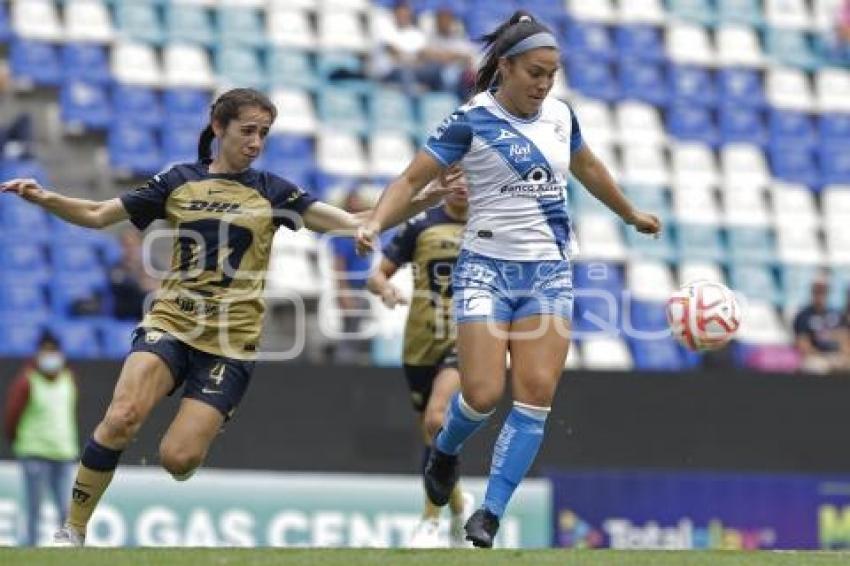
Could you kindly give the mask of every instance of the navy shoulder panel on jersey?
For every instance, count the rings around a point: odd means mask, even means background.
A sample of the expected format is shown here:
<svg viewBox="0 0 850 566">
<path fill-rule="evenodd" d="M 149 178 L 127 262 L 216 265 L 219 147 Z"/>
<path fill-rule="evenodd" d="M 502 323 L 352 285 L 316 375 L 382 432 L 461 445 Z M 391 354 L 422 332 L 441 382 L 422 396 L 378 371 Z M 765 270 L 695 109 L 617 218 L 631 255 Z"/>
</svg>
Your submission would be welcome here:
<svg viewBox="0 0 850 566">
<path fill-rule="evenodd" d="M 172 191 L 188 182 L 202 178 L 202 174 L 194 164 L 180 164 L 173 167 L 152 177 L 143 185 L 122 195 L 120 199 L 132 222 L 139 230 L 145 230 L 154 220 L 166 218 L 165 204 Z"/>
<path fill-rule="evenodd" d="M 571 153 L 575 153 L 583 146 L 584 142 L 578 120 L 573 108 L 569 103 L 565 103 L 569 110 L 571 118 L 571 130 L 570 149 Z"/>
<path fill-rule="evenodd" d="M 301 216 L 317 199 L 304 190 L 289 181 L 269 172 L 261 172 L 259 176 L 259 191 L 270 201 L 275 216 L 274 221 L 276 227 L 283 226 L 293 230 L 301 226 L 301 222 L 294 215 Z"/>
</svg>

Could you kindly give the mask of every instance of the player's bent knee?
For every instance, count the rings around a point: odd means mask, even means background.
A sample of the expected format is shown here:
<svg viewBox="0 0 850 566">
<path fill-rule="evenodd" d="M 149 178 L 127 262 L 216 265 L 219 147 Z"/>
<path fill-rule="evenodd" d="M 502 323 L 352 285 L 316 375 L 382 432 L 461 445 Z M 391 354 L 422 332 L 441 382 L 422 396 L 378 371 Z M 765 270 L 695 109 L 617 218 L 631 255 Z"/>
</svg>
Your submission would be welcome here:
<svg viewBox="0 0 850 566">
<path fill-rule="evenodd" d="M 120 443 L 128 440 L 133 437 L 141 424 L 142 420 L 142 412 L 136 403 L 129 401 L 119 401 L 114 403 L 109 407 L 102 423 L 107 442 L 116 442 Z"/>
<path fill-rule="evenodd" d="M 165 470 L 169 472 L 173 477 L 179 481 L 183 481 L 189 478 L 192 474 L 201 464 L 203 459 L 202 455 L 188 450 L 175 449 L 163 446 L 160 449 L 160 456 L 161 464 Z"/>
<path fill-rule="evenodd" d="M 494 410 L 502 396 L 503 390 L 488 390 L 484 389 L 473 393 L 469 395 L 464 391 L 463 398 L 469 407 L 478 413 L 485 414 L 489 413 Z"/>
</svg>

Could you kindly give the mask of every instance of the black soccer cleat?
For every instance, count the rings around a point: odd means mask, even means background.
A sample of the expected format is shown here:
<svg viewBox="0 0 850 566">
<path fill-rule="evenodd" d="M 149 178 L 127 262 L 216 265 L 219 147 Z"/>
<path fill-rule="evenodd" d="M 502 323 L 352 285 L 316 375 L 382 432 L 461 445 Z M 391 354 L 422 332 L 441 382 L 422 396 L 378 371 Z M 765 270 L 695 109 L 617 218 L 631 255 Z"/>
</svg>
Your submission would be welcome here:
<svg viewBox="0 0 850 566">
<path fill-rule="evenodd" d="M 464 527 L 466 532 L 466 540 L 471 541 L 474 546 L 480 548 L 492 548 L 494 539 L 499 527 L 499 518 L 488 510 L 482 508 L 474 512 L 469 519 Z"/>
<path fill-rule="evenodd" d="M 435 505 L 441 507 L 446 505 L 454 488 L 458 481 L 459 477 L 458 456 L 444 453 L 434 447 L 431 451 L 424 470 L 423 478 L 425 490 L 429 500 Z"/>
</svg>

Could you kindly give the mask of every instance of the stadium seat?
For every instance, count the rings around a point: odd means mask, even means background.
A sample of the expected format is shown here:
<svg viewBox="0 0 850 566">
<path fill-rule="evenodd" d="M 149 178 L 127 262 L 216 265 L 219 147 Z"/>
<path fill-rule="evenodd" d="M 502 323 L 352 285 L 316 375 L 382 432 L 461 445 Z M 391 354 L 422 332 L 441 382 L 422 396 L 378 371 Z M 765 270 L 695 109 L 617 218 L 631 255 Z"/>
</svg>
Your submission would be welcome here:
<svg viewBox="0 0 850 566">
<path fill-rule="evenodd" d="M 820 183 L 819 172 L 815 164 L 813 152 L 809 149 L 792 145 L 776 144 L 768 148 L 773 176 L 777 179 L 789 183 L 797 183 L 806 185 L 810 187 L 818 187 Z"/>
<path fill-rule="evenodd" d="M 101 357 L 101 352 L 96 323 L 83 319 L 55 321 L 49 325 L 51 330 L 59 340 L 63 353 L 70 359 L 95 359 Z"/>
<path fill-rule="evenodd" d="M 211 47 L 216 41 L 216 34 L 213 28 L 211 15 L 207 8 L 201 5 L 186 3 L 169 3 L 164 6 L 165 12 L 165 28 L 169 41 L 173 43 L 179 43 L 186 42 L 201 45 L 205 47 Z"/>
<path fill-rule="evenodd" d="M 11 42 L 10 55 L 10 66 L 15 85 L 20 88 L 30 88 L 37 86 L 57 87 L 62 83 L 63 73 L 59 55 L 55 47 L 48 43 L 20 39 L 16 39 Z"/>
<path fill-rule="evenodd" d="M 743 264 L 770 264 L 776 262 L 776 252 L 770 230 L 765 227 L 735 225 L 728 228 L 727 239 L 730 261 Z"/>
<path fill-rule="evenodd" d="M 809 265 L 819 265 L 825 262 L 824 251 L 818 237 L 816 228 L 804 225 L 800 226 L 785 224 L 777 233 L 777 244 L 778 258 L 785 263 Z"/>
<path fill-rule="evenodd" d="M 170 88 L 181 87 L 205 89 L 209 89 L 215 84 L 208 54 L 205 49 L 197 45 L 171 43 L 165 47 L 163 53 L 165 86 Z"/>
<path fill-rule="evenodd" d="M 612 214 L 610 210 L 596 198 L 579 182 L 574 178 L 571 177 L 568 184 L 568 204 L 574 212 L 573 215 L 590 216 L 601 216 L 606 217 Z"/>
<path fill-rule="evenodd" d="M 822 274 L 822 270 L 819 266 L 808 263 L 795 263 L 780 266 L 780 286 L 783 296 L 783 302 L 784 308 L 789 314 L 794 313 L 801 307 L 810 303 L 811 299 L 811 283 Z"/>
<path fill-rule="evenodd" d="M 790 146 L 794 145 L 805 148 L 812 148 L 817 143 L 817 135 L 812 122 L 808 114 L 802 112 L 777 109 L 773 109 L 768 113 L 771 142 Z"/>
<path fill-rule="evenodd" d="M 834 224 L 845 224 L 850 225 L 850 185 L 831 185 L 825 187 L 821 192 L 821 201 L 825 225 L 828 226 Z"/>
<path fill-rule="evenodd" d="M 103 0 L 66 0 L 64 12 L 65 28 L 65 36 L 67 41 L 86 41 L 104 43 L 109 43 L 114 39 L 115 34 L 108 7 Z"/>
<path fill-rule="evenodd" d="M 46 282 L 50 276 L 50 268 L 41 245 L 33 243 L 15 243 L 9 242 L 0 246 L 0 280 L 24 286 L 35 287 Z"/>
<path fill-rule="evenodd" d="M 12 29 L 7 6 L 0 6 L 0 41 L 8 44 L 12 37 Z"/>
<path fill-rule="evenodd" d="M 369 138 L 368 144 L 369 148 L 369 174 L 374 177 L 395 177 L 401 174 L 414 157 L 414 148 L 409 136 L 400 132 L 380 132 L 376 131 Z"/>
<path fill-rule="evenodd" d="M 672 65 L 668 76 L 674 104 L 695 104 L 709 106 L 716 104 L 717 98 L 712 77 L 706 69 L 698 67 L 676 65 Z"/>
<path fill-rule="evenodd" d="M 838 309 L 844 309 L 846 305 L 848 293 L 850 290 L 850 268 L 845 265 L 831 266 L 830 289 L 828 302 L 831 307 Z"/>
<path fill-rule="evenodd" d="M 666 46 L 668 58 L 674 63 L 707 66 L 715 64 L 717 56 L 713 49 L 706 29 L 698 25 L 674 22 L 667 26 Z"/>
<path fill-rule="evenodd" d="M 673 209 L 677 221 L 694 225 L 700 225 L 715 226 L 719 224 L 720 218 L 719 208 L 712 188 L 704 185 L 685 186 L 676 186 L 672 192 L 673 198 Z"/>
<path fill-rule="evenodd" d="M 685 364 L 681 350 L 673 338 L 669 336 L 647 339 L 630 338 L 629 343 L 634 361 L 635 368 L 639 370 L 664 371 L 678 371 L 685 368 Z"/>
<path fill-rule="evenodd" d="M 797 69 L 779 67 L 766 70 L 765 90 L 767 100 L 776 107 L 793 110 L 809 111 L 813 108 L 814 104 L 811 88 L 805 73 Z"/>
<path fill-rule="evenodd" d="M 580 216 L 574 224 L 580 252 L 580 257 L 585 260 L 622 261 L 626 258 L 626 251 L 618 223 L 614 216 L 610 214 L 605 216 L 597 215 Z"/>
<path fill-rule="evenodd" d="M 0 280 L 0 318 L 18 323 L 46 323 L 50 318 L 50 311 L 47 303 L 42 285 L 25 280 L 18 282 L 5 277 Z"/>
<path fill-rule="evenodd" d="M 825 184 L 845 184 L 850 183 L 850 148 L 846 145 L 841 145 L 837 146 L 829 144 L 822 144 L 818 150 L 819 160 L 821 168 L 819 182 Z"/>
<path fill-rule="evenodd" d="M 109 131 L 107 143 L 110 165 L 115 173 L 121 176 L 133 176 L 146 177 L 157 173 L 162 165 L 162 157 L 153 131 L 145 129 L 137 125 L 119 122 L 113 124 Z"/>
<path fill-rule="evenodd" d="M 734 262 L 730 265 L 729 275 L 729 283 L 731 288 L 745 296 L 749 301 L 756 300 L 767 301 L 776 306 L 781 306 L 782 298 L 776 278 L 769 266 L 750 263 L 746 261 L 742 263 Z"/>
<path fill-rule="evenodd" d="M 610 61 L 614 59 L 616 52 L 608 30 L 603 24 L 575 20 L 567 25 L 565 50 L 570 56 L 574 55 L 599 61 Z"/>
<path fill-rule="evenodd" d="M 779 28 L 783 28 L 798 29 L 802 30 L 811 28 L 812 23 L 812 19 L 805 0 L 764 0 L 764 5 L 765 21 L 768 26 Z"/>
<path fill-rule="evenodd" d="M 125 42 L 121 42 L 113 45 L 111 55 L 111 70 L 113 78 L 119 83 L 144 86 L 157 87 L 162 84 L 163 77 L 154 48 L 148 44 Z"/>
<path fill-rule="evenodd" d="M 324 130 L 317 136 L 317 163 L 320 170 L 327 174 L 355 177 L 361 177 L 368 174 L 368 167 L 361 142 L 355 135 L 336 130 Z"/>
<path fill-rule="evenodd" d="M 317 261 L 318 246 L 315 234 L 305 230 L 293 231 L 279 230 L 274 237 L 267 281 L 267 288 L 272 294 L 272 298 L 276 295 L 280 298 L 285 298 L 286 293 L 293 292 L 302 297 L 315 298 L 319 295 L 321 284 Z"/>
<path fill-rule="evenodd" d="M 314 91 L 321 85 L 317 73 L 308 53 L 302 50 L 285 47 L 274 47 L 267 52 L 268 69 L 268 77 L 272 88 L 296 88 Z"/>
<path fill-rule="evenodd" d="M 820 217 L 814 197 L 811 191 L 804 186 L 786 183 L 775 182 L 771 187 L 770 194 L 777 228 L 781 228 L 789 222 L 799 226 L 816 227 L 821 224 Z"/>
<path fill-rule="evenodd" d="M 60 113 L 65 130 L 72 133 L 81 134 L 86 131 L 97 130 L 107 130 L 113 118 L 111 103 L 104 86 L 100 84 L 79 80 L 70 79 L 63 84 L 59 95 Z"/>
<path fill-rule="evenodd" d="M 699 142 L 704 144 L 713 145 L 717 144 L 719 140 L 719 135 L 711 114 L 710 109 L 686 103 L 671 106 L 667 114 L 667 130 L 670 135 L 682 141 Z"/>
<path fill-rule="evenodd" d="M 360 96 L 354 91 L 339 87 L 326 87 L 319 93 L 317 107 L 320 120 L 324 123 L 332 126 L 336 130 L 361 135 L 365 135 L 369 126 Z"/>
<path fill-rule="evenodd" d="M 36 351 L 38 342 L 44 330 L 43 324 L 37 323 L 28 323 L 22 322 L 0 321 L 0 355 L 11 357 L 21 357 L 30 356 Z"/>
<path fill-rule="evenodd" d="M 827 261 L 830 266 L 841 266 L 845 267 L 850 265 L 850 226 L 843 224 L 834 224 L 824 227 L 825 239 L 827 254 Z"/>
<path fill-rule="evenodd" d="M 664 24 L 666 20 L 666 15 L 662 0 L 630 0 L 629 2 L 619 2 L 619 15 L 620 21 L 626 24 L 654 24 L 652 25 Z"/>
<path fill-rule="evenodd" d="M 658 302 L 666 302 L 669 298 L 674 289 L 672 275 L 666 262 L 649 260 L 632 260 L 627 265 L 627 287 L 634 299 Z"/>
<path fill-rule="evenodd" d="M 610 64 L 599 62 L 576 56 L 572 56 L 566 61 L 571 88 L 585 96 L 610 102 L 620 98 L 619 87 Z"/>
<path fill-rule="evenodd" d="M 765 63 L 765 57 L 759 39 L 754 29 L 746 25 L 732 24 L 720 26 L 716 33 L 718 52 L 718 62 L 725 67 L 759 67 Z"/>
<path fill-rule="evenodd" d="M 162 99 L 166 125 L 174 129 L 185 129 L 194 132 L 199 131 L 209 122 L 211 97 L 206 91 L 193 89 L 176 88 L 163 90 Z"/>
<path fill-rule="evenodd" d="M 699 24 L 703 26 L 713 26 L 716 22 L 716 15 L 714 8 L 710 0 L 669 0 L 668 4 L 670 12 L 675 18 Z"/>
<path fill-rule="evenodd" d="M 692 282 L 702 280 L 726 284 L 726 280 L 720 265 L 714 262 L 700 261 L 693 261 L 689 259 L 685 259 L 679 264 L 678 273 L 678 280 L 680 287 Z"/>
<path fill-rule="evenodd" d="M 832 144 L 850 146 L 850 113 L 828 113 L 817 115 L 818 134 L 821 144 L 826 145 Z"/>
<path fill-rule="evenodd" d="M 591 370 L 610 370 L 619 371 L 632 369 L 634 365 L 630 352 L 622 339 L 617 337 L 592 337 L 581 341 L 581 356 L 584 368 Z"/>
<path fill-rule="evenodd" d="M 65 34 L 59 16 L 56 4 L 51 0 L 28 0 L 12 2 L 11 7 L 11 22 L 15 35 L 24 40 L 51 42 L 59 42 L 65 40 Z"/>
<path fill-rule="evenodd" d="M 720 262 L 725 261 L 726 257 L 719 230 L 715 227 L 707 225 L 691 224 L 679 224 L 676 228 L 678 254 L 680 259 Z"/>
<path fill-rule="evenodd" d="M 318 46 L 325 50 L 344 50 L 363 53 L 371 46 L 356 12 L 346 9 L 332 11 L 320 11 L 318 15 Z"/>
<path fill-rule="evenodd" d="M 116 30 L 120 36 L 129 41 L 147 42 L 157 45 L 161 44 L 165 39 L 164 26 L 159 16 L 157 7 L 154 3 L 142 2 L 122 1 L 114 3 Z"/>
<path fill-rule="evenodd" d="M 662 65 L 635 59 L 628 58 L 620 61 L 620 97 L 627 99 L 632 99 L 652 104 L 656 106 L 666 106 L 669 102 L 671 97 L 667 89 L 657 87 L 666 81 Z"/>
<path fill-rule="evenodd" d="M 64 242 L 55 244 L 50 247 L 50 252 L 51 262 L 54 268 L 59 271 L 95 271 L 103 268 L 98 258 L 97 251 L 92 246 L 82 243 L 73 243 Z"/>
<path fill-rule="evenodd" d="M 138 325 L 135 321 L 104 321 L 98 325 L 101 347 L 101 355 L 106 358 L 113 359 L 123 359 L 129 354 L 132 334 Z"/>
<path fill-rule="evenodd" d="M 713 152 L 709 146 L 698 143 L 678 143 L 671 146 L 671 158 L 673 185 L 678 188 L 684 188 L 686 192 L 692 188 L 715 187 L 719 185 L 720 176 Z"/>
<path fill-rule="evenodd" d="M 169 124 L 164 127 L 162 134 L 162 159 L 164 164 L 171 165 L 179 163 L 194 163 L 197 159 L 198 135 L 196 130 L 191 130 L 184 128 L 175 127 Z"/>
<path fill-rule="evenodd" d="M 641 143 L 653 145 L 662 144 L 666 141 L 666 135 L 660 119 L 659 112 L 656 108 L 646 103 L 627 100 L 615 105 L 615 114 L 619 139 L 626 145 Z M 580 122 L 582 128 L 584 123 Z"/>
<path fill-rule="evenodd" d="M 621 58 L 636 58 L 646 62 L 654 62 L 659 63 L 664 62 L 666 56 L 663 39 L 658 28 L 650 25 L 623 25 L 615 27 L 615 44 Z"/>
<path fill-rule="evenodd" d="M 622 181 L 631 184 L 638 184 L 666 186 L 670 184 L 670 176 L 668 167 L 663 154 L 661 148 L 651 145 L 625 145 L 623 149 L 623 170 Z"/>
<path fill-rule="evenodd" d="M 62 49 L 62 63 L 66 79 L 70 79 L 107 84 L 111 79 L 109 64 L 105 49 L 101 46 L 81 43 L 68 43 Z"/>
<path fill-rule="evenodd" d="M 850 72 L 844 69 L 830 68 L 820 70 L 815 73 L 814 78 L 817 101 L 817 109 L 821 112 L 850 112 Z"/>
<path fill-rule="evenodd" d="M 437 126 L 454 112 L 459 107 L 460 103 L 459 99 L 454 94 L 446 93 L 438 93 L 425 93 L 420 96 L 418 102 L 418 111 L 421 136 L 423 139 L 432 133 Z"/>
<path fill-rule="evenodd" d="M 623 185 L 622 188 L 624 192 L 629 199 L 638 209 L 651 211 L 655 214 L 664 222 L 670 219 L 672 214 L 670 199 L 665 188 L 660 186 L 642 185 Z"/>
<path fill-rule="evenodd" d="M 314 134 L 318 126 L 318 121 L 313 104 L 307 92 L 295 89 L 277 89 L 271 93 L 271 99 L 278 110 L 278 116 L 272 127 L 272 133 L 307 134 Z"/>
<path fill-rule="evenodd" d="M 724 145 L 720 152 L 721 171 L 724 185 L 728 187 L 742 186 L 747 187 L 766 187 L 770 181 L 770 176 L 763 152 L 756 146 L 749 144 L 741 144 L 737 143 Z"/>
<path fill-rule="evenodd" d="M 397 90 L 388 88 L 379 88 L 366 98 L 367 104 L 370 128 L 375 131 L 399 131 L 409 135 L 416 135 L 418 131 L 418 125 L 414 116 L 414 110 L 410 98 L 406 96 Z"/>
<path fill-rule="evenodd" d="M 217 12 L 217 23 L 219 39 L 223 44 L 237 44 L 259 49 L 266 46 L 266 31 L 263 24 L 262 11 L 251 6 L 234 6 L 222 5 Z"/>
<path fill-rule="evenodd" d="M 69 316 L 73 314 L 74 305 L 80 301 L 88 301 L 105 295 L 106 274 L 101 270 L 89 272 L 81 271 L 56 271 L 48 284 L 48 294 L 53 313 L 60 316 Z"/>
<path fill-rule="evenodd" d="M 316 34 L 311 25 L 307 12 L 302 9 L 296 8 L 287 2 L 286 6 L 271 7 L 267 14 L 266 35 L 269 41 L 274 45 L 308 50 L 316 48 L 318 43 Z"/>
<path fill-rule="evenodd" d="M 130 124 L 136 124 L 149 128 L 158 128 L 163 125 L 163 110 L 157 92 L 147 87 L 116 84 L 112 93 L 112 104 L 116 117 L 120 117 L 121 121 Z"/>
<path fill-rule="evenodd" d="M 763 146 L 767 144 L 769 138 L 768 131 L 763 119 L 762 114 L 759 110 L 742 106 L 737 103 L 731 103 L 720 106 L 718 114 L 719 126 L 719 132 L 721 143 L 743 143 Z"/>
<path fill-rule="evenodd" d="M 608 144 L 613 142 L 616 138 L 611 110 L 606 103 L 591 99 L 577 98 L 571 102 L 571 106 L 579 122 L 583 139 L 593 147 L 599 144 Z"/>
<path fill-rule="evenodd" d="M 2 227 L 18 233 L 27 232 L 27 241 L 34 242 L 39 242 L 43 240 L 43 236 L 49 236 L 46 213 L 41 208 L 24 201 L 7 198 L 0 209 L 0 218 Z M 4 178 L 15 178 L 19 176 L 6 174 L 8 170 L 4 168 Z"/>
<path fill-rule="evenodd" d="M 772 223 L 772 218 L 769 214 L 765 199 L 764 187 L 736 184 L 734 185 L 724 185 L 721 192 L 723 207 L 723 224 L 730 228 L 735 226 L 766 228 Z"/>
<path fill-rule="evenodd" d="M 752 69 L 733 68 L 719 70 L 717 76 L 718 97 L 721 105 L 733 105 L 737 107 L 759 108 L 763 106 L 765 101 L 762 83 L 758 73 Z"/>
<path fill-rule="evenodd" d="M 619 297 L 622 293 L 624 286 L 623 273 L 619 263 L 615 263 L 602 261 L 591 261 L 579 260 L 573 263 L 573 277 L 576 288 L 599 289 L 603 289 Z"/>
<path fill-rule="evenodd" d="M 809 40 L 802 31 L 791 29 L 769 28 L 766 32 L 765 46 L 767 52 L 772 59 L 782 64 L 800 68 L 810 71 L 821 67 L 821 60 L 815 53 Z"/>
<path fill-rule="evenodd" d="M 744 24 L 750 26 L 759 27 L 764 24 L 763 14 L 759 0 L 717 0 L 717 6 L 718 20 L 722 23 L 733 23 Z"/>
<path fill-rule="evenodd" d="M 791 339 L 789 327 L 782 322 L 775 308 L 767 299 L 753 299 L 748 302 L 743 319 L 735 339 L 745 344 L 772 345 L 784 345 L 789 344 Z"/>
<path fill-rule="evenodd" d="M 233 88 L 237 87 L 252 88 L 263 90 L 267 87 L 268 79 L 266 72 L 261 63 L 259 54 L 253 47 L 235 44 L 226 44 L 215 50 L 215 64 L 218 83 L 225 88 Z"/>
</svg>

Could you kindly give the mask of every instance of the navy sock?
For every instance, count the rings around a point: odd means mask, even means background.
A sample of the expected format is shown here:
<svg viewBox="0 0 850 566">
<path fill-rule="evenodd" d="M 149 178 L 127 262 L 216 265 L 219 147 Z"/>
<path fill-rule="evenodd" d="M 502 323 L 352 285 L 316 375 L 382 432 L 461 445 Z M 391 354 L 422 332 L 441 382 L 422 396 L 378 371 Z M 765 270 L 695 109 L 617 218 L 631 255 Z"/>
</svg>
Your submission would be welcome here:
<svg viewBox="0 0 850 566">
<path fill-rule="evenodd" d="M 122 451 L 108 448 L 100 444 L 91 436 L 87 442 L 83 450 L 81 457 L 81 464 L 89 469 L 102 472 L 116 470 Z"/>
</svg>

